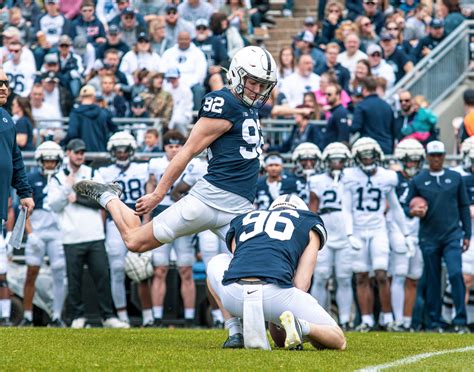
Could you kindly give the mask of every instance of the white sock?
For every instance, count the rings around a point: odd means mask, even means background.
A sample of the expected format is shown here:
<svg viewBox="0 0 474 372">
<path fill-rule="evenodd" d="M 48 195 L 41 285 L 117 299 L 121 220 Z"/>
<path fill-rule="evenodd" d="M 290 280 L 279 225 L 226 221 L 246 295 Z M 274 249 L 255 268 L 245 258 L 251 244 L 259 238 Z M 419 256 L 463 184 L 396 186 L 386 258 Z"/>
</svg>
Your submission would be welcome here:
<svg viewBox="0 0 474 372">
<path fill-rule="evenodd" d="M 304 336 L 305 336 L 309 335 L 310 331 L 310 323 L 305 320 L 298 318 L 298 320 L 301 326 L 302 334 Z"/>
<path fill-rule="evenodd" d="M 163 307 L 161 306 L 153 306 L 153 317 L 156 319 L 162 319 L 163 317 Z"/>
<path fill-rule="evenodd" d="M 362 315 L 362 323 L 364 323 L 370 326 L 371 327 L 373 327 L 375 323 L 374 319 L 374 315 L 373 314 L 369 314 L 367 315 Z"/>
<path fill-rule="evenodd" d="M 405 296 L 404 286 L 405 282 L 405 277 L 397 275 L 392 278 L 391 291 L 391 295 L 392 309 L 397 323 L 401 323 L 403 318 L 403 312 Z"/>
<path fill-rule="evenodd" d="M 406 316 L 404 316 L 403 319 L 403 326 L 406 328 L 410 328 L 411 326 L 412 321 L 412 317 Z"/>
<path fill-rule="evenodd" d="M 214 321 L 217 321 L 224 322 L 223 314 L 222 313 L 220 309 L 213 309 L 212 311 L 211 309 L 211 314 Z"/>
<path fill-rule="evenodd" d="M 9 299 L 2 299 L 0 302 L 1 317 L 4 318 L 10 318 L 11 312 L 11 300 Z"/>
<path fill-rule="evenodd" d="M 194 319 L 195 315 L 195 309 L 193 308 L 185 308 L 184 315 L 186 320 L 187 319 Z"/>
<path fill-rule="evenodd" d="M 129 318 L 126 310 L 118 310 L 117 313 L 118 317 L 121 321 L 129 323 Z"/>
<path fill-rule="evenodd" d="M 142 319 L 143 325 L 153 322 L 153 314 L 152 309 L 143 309 L 142 311 L 142 315 L 143 321 Z"/>
<path fill-rule="evenodd" d="M 31 321 L 33 320 L 33 312 L 30 310 L 25 310 L 23 315 L 24 319 Z"/>
<path fill-rule="evenodd" d="M 114 199 L 118 199 L 117 195 L 113 194 L 115 193 L 109 192 L 107 191 L 102 194 L 99 201 L 100 205 L 104 208 L 106 208 L 106 206 L 110 201 Z"/>
<path fill-rule="evenodd" d="M 243 334 L 243 330 L 242 325 L 239 318 L 234 317 L 225 321 L 225 328 L 228 329 L 229 336 L 232 336 L 239 333 L 242 334 Z"/>
<path fill-rule="evenodd" d="M 391 323 L 393 323 L 394 320 L 393 315 L 391 312 L 389 313 L 383 313 L 383 320 L 385 325 Z"/>
</svg>

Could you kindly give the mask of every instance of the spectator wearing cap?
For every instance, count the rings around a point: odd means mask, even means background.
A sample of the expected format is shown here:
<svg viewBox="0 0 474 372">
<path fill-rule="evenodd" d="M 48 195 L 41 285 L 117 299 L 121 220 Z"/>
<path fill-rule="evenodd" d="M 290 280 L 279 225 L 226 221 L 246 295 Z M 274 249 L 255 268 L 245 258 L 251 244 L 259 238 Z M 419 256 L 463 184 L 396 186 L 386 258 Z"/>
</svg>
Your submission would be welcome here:
<svg viewBox="0 0 474 372">
<path fill-rule="evenodd" d="M 116 79 L 114 75 L 110 72 L 101 78 L 101 95 L 105 103 L 106 108 L 110 113 L 112 117 L 125 117 L 127 109 L 127 104 L 123 96 L 116 93 L 115 89 L 116 83 Z"/>
<path fill-rule="evenodd" d="M 120 58 L 122 58 L 130 49 L 128 45 L 122 40 L 122 35 L 118 26 L 116 25 L 110 25 L 107 31 L 106 36 L 106 41 L 103 43 L 97 46 L 96 51 L 96 59 L 103 59 L 104 57 L 105 51 L 112 48 L 120 52 Z"/>
<path fill-rule="evenodd" d="M 67 82 L 61 79 L 59 75 L 60 68 L 59 61 L 59 57 L 58 53 L 49 53 L 45 55 L 43 65 L 40 70 L 42 74 L 50 73 L 54 73 L 57 78 L 59 78 L 59 83 L 63 86 L 69 89 Z"/>
<path fill-rule="evenodd" d="M 13 27 L 17 28 L 20 34 L 20 40 L 26 44 L 26 45 L 30 45 L 36 41 L 36 36 L 33 27 L 31 23 L 26 21 L 26 19 L 22 16 L 21 9 L 16 6 L 9 9 L 9 19 L 8 24 L 4 26 L 6 30 L 9 27 Z"/>
<path fill-rule="evenodd" d="M 184 0 L 180 5 L 179 3 L 177 10 L 181 17 L 185 20 L 195 25 L 198 19 L 204 19 L 209 20 L 211 16 L 215 11 L 212 5 L 207 2 L 200 0 Z"/>
<path fill-rule="evenodd" d="M 41 75 L 41 83 L 44 89 L 44 98 L 45 103 L 49 104 L 54 107 L 54 112 L 60 112 L 62 117 L 67 117 L 69 114 L 72 108 L 74 100 L 74 96 L 72 96 L 68 88 L 64 87 L 60 85 L 60 80 L 57 74 L 53 72 L 47 72 Z"/>
<path fill-rule="evenodd" d="M 146 70 L 152 72 L 156 72 L 160 70 L 161 64 L 161 59 L 159 55 L 153 51 L 148 35 L 145 33 L 140 33 L 137 37 L 137 42 L 133 48 L 123 56 L 120 66 L 120 71 L 126 75 L 128 83 L 131 87 L 134 83 L 134 79 L 133 74 L 139 70 Z"/>
<path fill-rule="evenodd" d="M 349 111 L 341 104 L 341 100 L 340 98 L 342 90 L 340 85 L 336 84 L 328 84 L 325 90 L 325 95 L 329 106 L 330 116 L 326 125 L 326 130 L 324 133 L 323 145 L 322 149 L 332 142 L 342 142 L 349 145 L 349 137 L 350 133 L 349 124 Z"/>
<path fill-rule="evenodd" d="M 469 333 L 466 323 L 465 287 L 462 272 L 462 253 L 468 249 L 471 236 L 470 204 L 463 177 L 457 172 L 443 167 L 446 151 L 443 143 L 439 141 L 432 141 L 426 146 L 428 169 L 423 170 L 415 176 L 411 182 L 405 205 L 407 215 L 420 218 L 419 241 L 424 263 L 424 273 L 427 283 L 425 303 L 428 314 L 427 330 L 436 331 L 442 331 L 445 324 L 441 316 L 441 306 L 442 260 L 445 262 L 452 291 L 455 314 L 451 323 L 454 332 L 463 333 Z M 409 209 L 410 202 L 415 196 L 420 196 L 426 200 L 428 208 L 419 205 Z"/>
<path fill-rule="evenodd" d="M 15 3 L 18 8 L 20 9 L 22 16 L 25 20 L 27 22 L 33 27 L 36 23 L 38 18 L 41 14 L 41 10 L 37 3 L 35 1 L 29 0 L 17 0 Z"/>
<path fill-rule="evenodd" d="M 73 38 L 77 35 L 82 34 L 87 36 L 89 42 L 94 45 L 103 43 L 106 39 L 105 29 L 102 23 L 95 15 L 95 6 L 93 0 L 83 0 L 81 4 L 80 11 L 80 15 L 74 20 L 72 24 L 71 37 Z"/>
<path fill-rule="evenodd" d="M 145 101 L 143 97 L 140 95 L 138 95 L 133 98 L 130 108 L 130 113 L 129 117 L 134 118 L 149 118 L 150 116 L 145 106 Z"/>
<path fill-rule="evenodd" d="M 363 100 L 355 106 L 351 129 L 353 133 L 358 132 L 363 137 L 370 137 L 377 141 L 385 154 L 392 154 L 393 150 L 394 142 L 397 137 L 397 132 L 394 120 L 394 115 L 390 105 L 378 96 L 376 92 L 377 84 L 375 78 L 372 76 L 366 78 L 361 81 Z"/>
<path fill-rule="evenodd" d="M 387 88 L 390 89 L 394 84 L 396 79 L 393 67 L 382 57 L 382 49 L 379 45 L 375 44 L 371 44 L 367 49 L 368 58 L 371 69 L 372 75 L 376 77 L 382 77 L 387 80 Z"/>
<path fill-rule="evenodd" d="M 326 58 L 323 52 L 319 49 L 315 48 L 314 41 L 315 38 L 313 33 L 307 30 L 297 35 L 294 41 L 295 50 L 294 51 L 296 57 L 299 57 L 300 55 L 307 54 L 311 56 L 314 62 L 313 69 L 314 72 L 321 70 L 325 66 L 326 62 Z"/>
<path fill-rule="evenodd" d="M 445 38 L 444 23 L 445 22 L 441 19 L 436 18 L 431 21 L 428 35 L 420 40 L 413 52 L 413 57 L 416 63 L 429 54 L 431 50 L 438 46 Z"/>
<path fill-rule="evenodd" d="M 113 7 L 111 13 L 113 16 L 111 20 L 107 20 L 105 21 L 101 19 L 104 25 L 108 23 L 108 25 L 116 25 L 120 26 L 123 11 L 126 9 L 133 9 L 135 12 L 135 19 L 141 30 L 145 30 L 147 26 L 147 22 L 142 14 L 138 12 L 134 9 L 130 0 L 116 0 L 116 7 Z M 98 0 L 98 4 L 102 3 L 104 0 Z M 106 17 L 109 18 L 109 16 Z"/>
<path fill-rule="evenodd" d="M 96 99 L 96 91 L 92 86 L 86 85 L 80 90 L 80 105 L 72 110 L 70 114 L 68 131 L 63 143 L 67 144 L 71 139 L 80 138 L 85 142 L 87 151 L 96 152 L 103 152 L 107 151 L 106 145 L 109 137 L 116 131 L 116 126 L 112 123 L 110 114 L 106 110 L 102 109 L 95 103 Z"/>
<path fill-rule="evenodd" d="M 325 52 L 325 65 L 315 70 L 315 74 L 321 75 L 324 73 L 329 71 L 335 74 L 339 85 L 341 86 L 343 90 L 347 91 L 349 90 L 350 74 L 349 70 L 337 62 L 337 58 L 340 52 L 340 45 L 334 42 L 330 42 L 332 43 L 327 44 Z"/>
<path fill-rule="evenodd" d="M 113 72 L 113 73 L 117 79 L 117 81 L 120 85 L 120 89 L 123 91 L 127 91 L 131 88 L 128 85 L 128 80 L 125 74 L 119 70 L 120 60 L 120 52 L 115 49 L 110 49 L 105 52 L 103 62 L 104 68 L 109 71 Z"/>
<path fill-rule="evenodd" d="M 0 54 L 2 63 L 4 63 L 9 59 L 10 55 L 9 50 L 8 52 L 8 47 L 11 42 L 18 42 L 22 43 L 21 32 L 15 27 L 9 26 L 11 27 L 6 28 L 2 33 L 3 46 L 0 47 Z M 22 58 L 28 61 L 31 65 L 35 65 L 35 58 L 33 53 L 27 45 L 23 45 Z"/>
<path fill-rule="evenodd" d="M 397 41 L 392 34 L 387 32 L 383 32 L 380 38 L 383 51 L 384 57 L 386 61 L 392 68 L 395 74 L 395 83 L 402 79 L 405 74 L 412 70 L 414 66 L 408 55 L 400 48 L 397 47 Z"/>
<path fill-rule="evenodd" d="M 146 131 L 144 139 L 144 145 L 142 149 L 141 148 L 141 152 L 150 153 L 157 153 L 161 152 L 161 149 L 158 142 L 159 140 L 159 135 L 158 131 L 154 128 L 151 128 Z"/>
<path fill-rule="evenodd" d="M 188 133 L 188 125 L 192 123 L 193 97 L 192 93 L 189 87 L 180 83 L 180 71 L 176 68 L 171 68 L 166 71 L 165 76 L 164 76 L 167 82 L 164 87 L 171 95 L 173 99 L 173 109 L 171 118 L 168 126 L 169 129 L 178 131 L 187 137 Z"/>
<path fill-rule="evenodd" d="M 137 20 L 137 13 L 132 7 L 128 7 L 123 9 L 120 15 L 120 22 L 117 24 L 122 34 L 122 40 L 128 45 L 131 50 L 136 43 L 139 35 L 147 32 L 146 26 L 140 24 Z"/>
<path fill-rule="evenodd" d="M 3 69 L 9 78 L 10 82 L 10 89 L 16 94 L 25 97 L 29 95 L 35 79 L 36 69 L 35 65 L 30 62 L 27 58 L 23 57 L 23 47 L 21 43 L 17 41 L 14 41 L 8 44 L 8 50 L 10 57 L 3 65 Z"/>
<path fill-rule="evenodd" d="M 369 18 L 371 22 L 375 27 L 375 33 L 380 34 L 385 22 L 385 18 L 382 11 L 380 9 L 379 0 L 363 0 L 364 15 Z"/>
<path fill-rule="evenodd" d="M 474 136 L 474 89 L 466 89 L 463 94 L 463 98 L 465 115 L 461 129 L 460 138 L 462 142 L 469 137 Z"/>
<path fill-rule="evenodd" d="M 436 3 L 436 12 L 439 17 L 444 19 L 445 27 L 444 26 L 445 35 L 449 35 L 453 31 L 461 24 L 462 24 L 465 18 L 461 11 L 460 2 L 459 0 L 441 0 Z"/>
<path fill-rule="evenodd" d="M 151 21 L 149 26 L 149 30 L 151 45 L 154 52 L 161 56 L 162 56 L 165 51 L 175 45 L 170 43 L 169 39 L 166 38 L 166 33 L 165 22 L 163 18 L 158 18 Z"/>
<path fill-rule="evenodd" d="M 208 67 L 210 68 L 225 65 L 228 63 L 227 49 L 224 41 L 220 35 L 213 35 L 209 27 L 209 21 L 201 18 L 196 21 L 196 37 L 192 41 L 204 54 L 206 58 Z"/>
<path fill-rule="evenodd" d="M 360 50 L 360 40 L 359 36 L 355 33 L 350 33 L 344 38 L 344 43 L 345 51 L 338 55 L 337 60 L 341 65 L 349 70 L 351 74 L 351 78 L 354 78 L 358 61 L 368 58 L 366 54 Z"/>
<path fill-rule="evenodd" d="M 311 32 L 311 33 L 314 37 L 313 44 L 318 46 L 320 49 L 324 49 L 324 44 L 322 43 L 322 39 L 319 38 L 319 26 L 314 17 L 310 16 L 309 16 L 304 19 L 303 25 L 303 29 L 299 32 L 296 35 L 293 39 L 292 46 L 294 50 L 297 46 L 295 45 L 296 41 L 302 39 L 304 33 L 307 31 Z"/>
<path fill-rule="evenodd" d="M 59 72 L 59 76 L 62 81 L 66 83 L 73 97 L 77 97 L 80 91 L 84 69 L 81 57 L 75 53 L 71 51 L 72 41 L 68 35 L 62 35 L 59 40 L 59 64 L 60 68 Z"/>
<path fill-rule="evenodd" d="M 192 38 L 195 36 L 195 30 L 193 24 L 181 18 L 178 12 L 177 6 L 171 3 L 166 6 L 165 11 L 165 29 L 166 37 L 168 44 L 175 45 L 177 42 L 179 33 L 184 32 L 188 32 Z"/>
<path fill-rule="evenodd" d="M 194 108 L 198 108 L 205 93 L 203 86 L 204 81 L 206 77 L 208 68 L 206 58 L 203 52 L 191 42 L 191 35 L 187 32 L 180 32 L 178 39 L 178 43 L 164 53 L 162 59 L 163 65 L 163 70 L 166 71 L 170 68 L 175 67 L 179 69 L 181 78 L 181 83 L 188 86 L 193 92 Z"/>
<path fill-rule="evenodd" d="M 326 3 L 324 14 L 324 18 L 322 22 L 322 34 L 321 41 L 326 44 L 334 40 L 335 36 L 335 31 L 339 26 L 343 18 L 343 12 L 344 8 L 340 2 L 333 0 Z"/>
<path fill-rule="evenodd" d="M 248 9 L 245 6 L 243 0 L 239 0 L 233 1 L 227 0 L 224 5 L 220 7 L 219 12 L 226 14 L 230 26 L 235 28 L 239 31 L 241 35 L 248 35 L 249 15 Z"/>
<path fill-rule="evenodd" d="M 87 36 L 83 34 L 78 34 L 73 40 L 72 49 L 74 53 L 78 55 L 81 59 L 84 67 L 84 75 L 89 74 L 92 69 L 96 59 L 95 50 L 94 46 L 88 42 Z"/>
<path fill-rule="evenodd" d="M 40 140 L 50 140 L 54 139 L 55 131 L 61 132 L 62 122 L 60 121 L 51 121 L 55 119 L 62 119 L 63 116 L 59 107 L 54 106 L 49 103 L 44 101 L 45 95 L 44 88 L 41 82 L 33 86 L 30 95 L 30 100 L 33 118 L 39 131 Z"/>
<path fill-rule="evenodd" d="M 164 75 L 161 71 L 150 76 L 148 88 L 146 92 L 142 94 L 145 102 L 145 107 L 152 118 L 161 118 L 160 123 L 164 133 L 168 130 L 168 126 L 171 119 L 173 108 L 173 99 L 170 93 L 163 89 Z"/>
</svg>

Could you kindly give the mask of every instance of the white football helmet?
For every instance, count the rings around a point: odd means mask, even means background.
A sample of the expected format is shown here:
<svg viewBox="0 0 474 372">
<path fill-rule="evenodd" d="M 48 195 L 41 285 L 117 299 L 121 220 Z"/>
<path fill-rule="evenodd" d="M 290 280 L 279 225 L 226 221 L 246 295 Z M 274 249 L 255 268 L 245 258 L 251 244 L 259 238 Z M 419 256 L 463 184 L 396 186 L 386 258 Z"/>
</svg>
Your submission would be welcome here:
<svg viewBox="0 0 474 372">
<path fill-rule="evenodd" d="M 58 171 L 62 164 L 64 156 L 64 153 L 62 149 L 56 142 L 52 141 L 45 141 L 36 148 L 34 156 L 36 161 L 41 168 L 43 172 L 43 174 L 48 175 L 52 175 Z M 54 170 L 48 170 L 44 169 L 43 162 L 45 160 L 54 160 L 57 162 Z"/>
<path fill-rule="evenodd" d="M 319 168 L 322 155 L 317 145 L 309 142 L 305 142 L 300 144 L 293 150 L 292 157 L 292 162 L 296 164 L 295 174 L 298 176 L 304 176 L 308 177 L 316 173 Z M 305 161 L 306 164 L 302 164 L 301 161 L 309 160 L 315 163 L 312 164 Z"/>
<path fill-rule="evenodd" d="M 342 170 L 347 166 L 352 157 L 351 153 L 347 146 L 340 142 L 334 142 L 327 145 L 322 154 L 322 160 L 325 166 L 328 173 L 333 177 L 336 182 L 339 181 Z"/>
<path fill-rule="evenodd" d="M 413 177 L 421 170 L 426 154 L 423 145 L 418 141 L 414 139 L 405 139 L 399 143 L 395 149 L 394 155 L 397 160 L 401 163 L 404 171 L 409 177 Z M 410 162 L 412 166 L 408 166 Z"/>
<path fill-rule="evenodd" d="M 272 210 L 273 210 L 281 208 L 287 208 L 304 210 L 308 211 L 309 210 L 307 205 L 306 204 L 302 199 L 295 195 L 291 194 L 287 194 L 285 195 L 281 195 L 273 201 L 269 208 L 267 209 Z"/>
<path fill-rule="evenodd" d="M 473 137 L 469 137 L 462 142 L 461 147 L 462 163 L 463 167 L 466 171 L 471 172 L 473 171 L 474 163 L 474 135 Z"/>
<path fill-rule="evenodd" d="M 137 147 L 137 143 L 134 137 L 129 133 L 125 131 L 114 133 L 110 138 L 107 143 L 107 149 L 111 155 L 112 159 L 118 167 L 126 167 L 130 162 L 134 154 Z M 127 151 L 128 155 L 126 159 L 117 159 L 116 154 L 117 150 Z"/>
<path fill-rule="evenodd" d="M 365 172 L 370 173 L 376 169 L 378 165 L 380 165 L 384 158 L 383 152 L 380 146 L 374 139 L 367 137 L 361 137 L 353 144 L 352 149 L 352 156 L 357 166 Z"/>
<path fill-rule="evenodd" d="M 254 46 L 249 46 L 241 49 L 234 55 L 227 73 L 229 84 L 234 91 L 247 106 L 255 106 L 259 108 L 266 102 L 272 90 L 277 82 L 277 65 L 270 53 L 266 50 L 260 47 Z M 248 96 L 244 88 L 247 76 L 258 82 L 263 84 L 262 92 L 258 93 L 250 92 L 255 94 L 254 99 Z"/>
</svg>

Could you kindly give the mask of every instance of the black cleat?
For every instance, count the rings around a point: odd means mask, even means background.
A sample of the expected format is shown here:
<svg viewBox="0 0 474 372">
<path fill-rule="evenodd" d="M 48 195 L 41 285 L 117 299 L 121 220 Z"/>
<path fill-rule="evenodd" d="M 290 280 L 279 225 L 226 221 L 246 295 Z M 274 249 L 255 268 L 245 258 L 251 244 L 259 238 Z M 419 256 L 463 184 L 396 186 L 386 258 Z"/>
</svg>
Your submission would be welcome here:
<svg viewBox="0 0 474 372">
<path fill-rule="evenodd" d="M 62 321 L 64 320 L 57 318 L 59 319 L 55 319 L 50 322 L 47 327 L 50 328 L 66 328 L 66 324 Z"/>
<path fill-rule="evenodd" d="M 223 349 L 240 349 L 244 348 L 244 342 L 243 335 L 240 333 L 236 333 L 235 335 L 229 336 L 222 346 Z"/>
<path fill-rule="evenodd" d="M 219 320 L 214 320 L 213 323 L 213 328 L 218 329 L 224 329 L 225 325 L 224 322 L 223 322 Z"/>
<path fill-rule="evenodd" d="M 122 188 L 116 183 L 104 184 L 97 182 L 89 180 L 84 180 L 74 184 L 73 189 L 77 194 L 85 197 L 99 204 L 101 196 L 106 192 L 110 192 L 114 194 L 119 198 L 122 194 Z"/>
<path fill-rule="evenodd" d="M 195 328 L 195 324 L 194 319 L 185 319 L 184 328 L 192 329 Z"/>
<path fill-rule="evenodd" d="M 348 323 L 350 322 L 348 322 L 340 324 L 340 327 L 343 332 L 347 332 L 352 330 L 352 328 L 350 324 Z"/>
<path fill-rule="evenodd" d="M 25 318 L 24 317 L 18 325 L 18 327 L 34 327 L 33 321 L 29 320 Z"/>
<path fill-rule="evenodd" d="M 157 328 L 164 328 L 164 326 L 161 318 L 155 318 L 153 324 L 154 327 Z"/>
<path fill-rule="evenodd" d="M 374 328 L 366 323 L 360 323 L 355 329 L 355 331 L 363 333 L 366 333 L 372 331 Z"/>
<path fill-rule="evenodd" d="M 467 326 L 463 325 L 457 325 L 453 327 L 453 333 L 462 334 L 467 334 L 471 333 L 469 328 Z"/>
<path fill-rule="evenodd" d="M 7 317 L 3 318 L 0 318 L 0 327 L 12 327 L 13 325 L 9 318 L 5 318 Z"/>
<path fill-rule="evenodd" d="M 156 328 L 154 321 L 150 321 L 142 325 L 142 328 Z"/>
</svg>

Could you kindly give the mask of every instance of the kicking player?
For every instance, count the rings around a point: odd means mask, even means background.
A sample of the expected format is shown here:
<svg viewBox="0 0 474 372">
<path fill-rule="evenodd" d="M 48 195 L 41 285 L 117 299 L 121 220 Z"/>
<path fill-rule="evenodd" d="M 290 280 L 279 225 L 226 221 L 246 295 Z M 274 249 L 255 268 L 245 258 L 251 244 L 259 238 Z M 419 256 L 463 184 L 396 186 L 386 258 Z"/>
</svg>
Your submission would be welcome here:
<svg viewBox="0 0 474 372">
<path fill-rule="evenodd" d="M 228 73 L 230 89 L 224 88 L 206 95 L 199 113 L 199 119 L 193 127 L 188 140 L 181 150 L 170 163 L 154 192 L 138 199 L 135 212 L 120 201 L 113 187 L 93 182 L 83 182 L 76 185 L 77 192 L 97 201 L 110 212 L 129 250 L 137 252 L 144 252 L 173 241 L 179 237 L 211 229 L 224 238 L 231 220 L 237 215 L 252 210 L 256 194 L 256 186 L 259 169 L 259 156 L 262 151 L 263 140 L 258 115 L 259 108 L 265 103 L 276 83 L 276 63 L 267 51 L 259 47 L 250 46 L 242 49 L 236 53 L 231 62 Z M 189 194 L 154 218 L 152 222 L 141 226 L 138 215 L 149 213 L 164 199 L 168 191 L 184 170 L 191 159 L 202 152 L 208 147 L 209 164 L 208 173 L 194 185 Z M 242 336 L 230 338 L 225 346 L 242 344 Z"/>
<path fill-rule="evenodd" d="M 111 136 L 107 144 L 107 149 L 111 156 L 113 164 L 99 169 L 99 173 L 106 183 L 110 183 L 115 182 L 120 185 L 123 191 L 121 199 L 126 205 L 133 209 L 137 200 L 145 194 L 145 186 L 148 179 L 148 163 L 138 163 L 132 161 L 137 145 L 136 141 L 132 135 L 127 132 L 118 132 Z M 125 286 L 125 257 L 127 253 L 127 249 L 113 220 L 107 215 L 105 230 L 106 228 L 106 237 L 105 242 L 110 269 L 111 288 L 114 304 L 117 310 L 118 317 L 122 322 L 130 323 L 127 311 L 126 293 Z M 142 308 L 142 322 L 143 326 L 148 327 L 153 325 L 150 291 L 147 280 L 139 284 L 139 291 Z"/>
<path fill-rule="evenodd" d="M 308 292 L 318 255 L 326 240 L 326 231 L 320 218 L 310 211 L 302 199 L 293 195 L 282 195 L 275 200 L 267 211 L 254 211 L 236 217 L 231 223 L 226 239 L 228 249 L 234 254 L 233 258 L 226 254 L 218 255 L 210 261 L 207 272 L 209 286 L 216 299 L 233 315 L 243 319 L 246 327 L 246 301 L 258 302 L 258 308 L 253 311 L 263 311 L 263 319 L 283 328 L 286 335 L 284 346 L 292 349 L 299 348 L 305 341 L 309 341 L 317 348 L 345 349 L 346 342 L 342 331 L 331 317 Z M 275 336 L 278 347 L 282 345 Z M 254 333 L 260 324 L 255 324 Z"/>
<path fill-rule="evenodd" d="M 44 256 L 48 255 L 52 275 L 53 303 L 53 312 L 49 326 L 63 328 L 66 324 L 60 319 L 64 303 L 66 291 L 65 285 L 66 269 L 64 251 L 62 243 L 62 234 L 59 227 L 57 215 L 50 210 L 47 200 L 49 179 L 60 169 L 64 156 L 64 152 L 58 144 L 52 141 L 47 141 L 38 146 L 35 152 L 35 159 L 41 169 L 34 170 L 28 174 L 28 181 L 33 190 L 35 206 L 34 210 L 26 225 L 27 241 L 26 239 L 25 259 L 27 271 L 24 287 L 23 304 L 24 308 L 23 319 L 19 326 L 28 327 L 33 326 L 33 299 L 35 292 L 35 284 Z"/>
<path fill-rule="evenodd" d="M 266 156 L 264 160 L 266 175 L 258 178 L 257 185 L 257 196 L 255 201 L 256 209 L 267 210 L 271 203 L 281 195 L 286 194 L 293 194 L 297 195 L 301 190 L 299 190 L 298 181 L 296 177 L 284 173 L 283 166 L 283 160 L 280 154 L 276 152 L 271 152 Z"/>
<path fill-rule="evenodd" d="M 318 172 L 321 160 L 321 152 L 315 144 L 309 142 L 305 142 L 298 145 L 294 150 L 292 154 L 292 160 L 295 165 L 293 174 L 297 177 L 298 195 L 307 204 L 309 204 L 309 178 Z"/>
<path fill-rule="evenodd" d="M 326 169 L 325 173 L 310 177 L 310 210 L 319 214 L 323 220 L 328 233 L 328 240 L 324 249 L 318 256 L 318 262 L 314 275 L 313 285 L 310 292 L 326 310 L 329 310 L 327 284 L 335 268 L 337 286 L 336 295 L 339 317 L 339 324 L 344 331 L 349 330 L 350 313 L 353 300 L 352 281 L 352 250 L 347 237 L 342 210 L 343 187 L 342 180 L 344 167 L 348 165 L 351 158 L 351 154 L 347 146 L 339 142 L 335 142 L 328 145 L 323 152 L 322 159 Z"/>
<path fill-rule="evenodd" d="M 383 157 L 383 153 L 378 143 L 373 139 L 366 137 L 362 137 L 355 142 L 352 148 L 352 156 L 357 166 L 345 169 L 343 178 L 344 190 L 343 201 L 346 227 L 349 241 L 354 251 L 353 270 L 356 275 L 357 287 L 357 297 L 362 317 L 362 323 L 356 329 L 364 333 L 372 330 L 375 324 L 374 315 L 374 295 L 371 288 L 369 273 L 374 272 L 378 288 L 381 305 L 382 319 L 382 325 L 390 326 L 393 322 L 391 303 L 390 285 L 387 275 L 389 260 L 389 244 L 384 213 L 387 199 L 392 212 L 393 220 L 401 229 L 403 236 L 407 236 L 405 224 L 404 213 L 395 192 L 395 188 L 398 183 L 398 178 L 395 172 L 384 168 L 380 166 Z"/>
<path fill-rule="evenodd" d="M 394 331 L 405 331 L 410 329 L 413 309 L 416 297 L 417 284 L 423 272 L 423 260 L 421 251 L 418 244 L 419 218 L 405 216 L 405 223 L 408 230 L 408 239 L 413 243 L 408 246 L 416 249 L 413 251 L 406 251 L 405 239 L 397 224 L 391 218 L 392 213 L 390 210 L 387 217 L 387 224 L 391 248 L 390 259 L 390 270 L 392 275 L 391 292 L 392 306 L 395 319 L 395 323 L 391 330 Z M 400 162 L 402 169 L 397 172 L 398 180 L 398 184 L 395 189 L 400 202 L 403 205 L 408 194 L 410 180 L 421 170 L 425 156 L 425 151 L 421 143 L 414 139 L 406 139 L 399 143 L 396 148 L 394 154 L 395 158 Z"/>
</svg>

